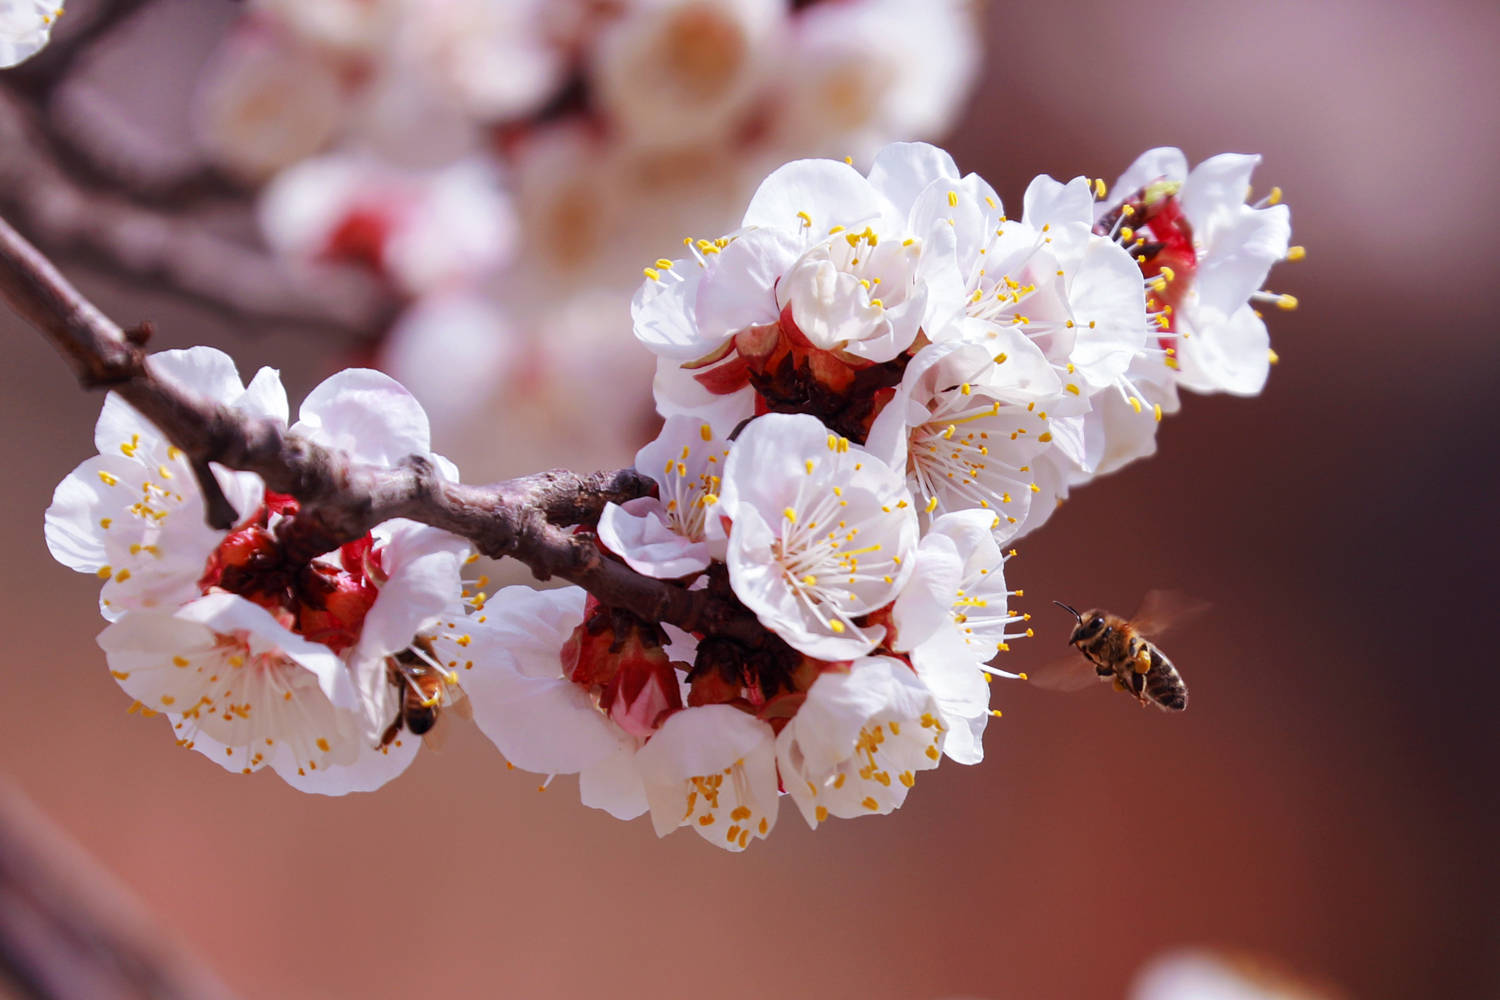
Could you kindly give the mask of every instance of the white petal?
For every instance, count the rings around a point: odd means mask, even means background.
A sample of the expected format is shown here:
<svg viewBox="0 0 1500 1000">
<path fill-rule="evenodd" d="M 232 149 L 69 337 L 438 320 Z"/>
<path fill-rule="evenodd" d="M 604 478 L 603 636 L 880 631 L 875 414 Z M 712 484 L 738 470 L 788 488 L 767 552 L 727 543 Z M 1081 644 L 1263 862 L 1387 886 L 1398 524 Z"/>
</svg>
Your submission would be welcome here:
<svg viewBox="0 0 1500 1000">
<path fill-rule="evenodd" d="M 904 221 L 905 213 L 900 213 L 854 168 L 843 162 L 825 159 L 805 159 L 785 164 L 766 178 L 750 201 L 742 221 L 743 226 L 776 229 L 803 236 L 808 240 L 822 240 L 833 226 L 853 228 L 884 219 L 897 226 Z"/>
<path fill-rule="evenodd" d="M 712 263 L 697 287 L 694 305 L 697 333 L 688 353 L 668 355 L 666 351 L 658 350 L 661 355 L 688 358 L 702 357 L 718 348 L 730 336 L 751 326 L 774 323 L 779 315 L 776 284 L 797 259 L 800 241 L 783 232 L 769 229 L 748 232 L 734 239 L 719 253 L 711 258 Z"/>
<path fill-rule="evenodd" d="M 694 309 L 705 271 L 690 260 L 677 260 L 663 273 L 657 268 L 657 276 L 644 279 L 632 298 L 631 311 L 634 333 L 640 342 L 660 357 L 688 360 L 700 357 L 714 350 L 722 340 L 700 333 Z"/>
<path fill-rule="evenodd" d="M 522 585 L 503 588 L 490 597 L 485 606 L 485 621 L 482 626 L 476 621 L 473 637 L 475 648 L 496 649 L 513 659 L 518 670 L 525 675 L 540 678 L 560 677 L 561 666 L 560 655 L 562 645 L 582 621 L 587 595 L 581 588 L 572 586 L 543 591 Z"/>
<path fill-rule="evenodd" d="M 525 676 L 503 661 L 477 662 L 474 669 L 463 674 L 463 685 L 473 707 L 475 723 L 509 761 L 521 769 L 543 774 L 575 773 L 595 765 L 617 750 L 620 730 L 601 714 L 588 693 L 565 677 L 543 678 Z"/>
<path fill-rule="evenodd" d="M 898 142 L 886 146 L 876 154 L 868 174 L 871 185 L 890 200 L 902 214 L 910 212 L 918 197 L 928 185 L 939 179 L 957 182 L 961 175 L 950 153 L 928 143 L 912 142 Z"/>
<path fill-rule="evenodd" d="M 931 637 L 934 632 L 949 623 L 951 605 L 962 579 L 963 560 L 952 539 L 940 534 L 929 533 L 919 544 L 915 570 L 893 605 L 891 614 L 894 634 L 888 641 L 889 647 L 899 653 L 911 650 Z"/>
<path fill-rule="evenodd" d="M 396 381 L 383 373 L 368 369 L 347 369 L 327 378 L 307 396 L 299 410 L 299 420 L 291 431 L 329 447 L 346 451 L 355 461 L 391 465 L 412 454 L 425 455 L 430 449 L 430 429 L 426 414 L 413 396 Z"/>
<path fill-rule="evenodd" d="M 1100 217 L 1116 206 L 1123 200 L 1134 196 L 1143 188 L 1159 180 L 1182 182 L 1188 177 L 1188 166 L 1186 158 L 1180 149 L 1169 147 L 1158 147 L 1145 152 L 1118 178 L 1110 192 L 1110 200 L 1097 205 L 1095 211 Z"/>
<path fill-rule="evenodd" d="M 262 367 L 255 375 L 240 397 L 231 406 L 241 413 L 251 416 L 269 418 L 285 428 L 290 421 L 288 400 L 277 369 Z"/>
<path fill-rule="evenodd" d="M 633 740 L 622 740 L 616 752 L 579 771 L 580 799 L 584 805 L 605 811 L 620 820 L 631 820 L 642 814 L 650 807 L 636 758 L 636 747 Z"/>
<path fill-rule="evenodd" d="M 1080 223 L 1092 227 L 1094 212 L 1094 200 L 1088 179 L 1077 177 L 1066 183 L 1059 182 L 1047 175 L 1041 175 L 1033 179 L 1024 195 L 1023 218 L 1026 224 L 1039 229 L 1048 225 L 1056 227 L 1072 223 Z"/>
<path fill-rule="evenodd" d="M 618 555 L 637 572 L 660 579 L 674 579 L 705 570 L 710 561 L 708 544 L 677 534 L 664 520 L 660 501 L 653 497 L 643 497 L 628 502 L 624 507 L 609 502 L 601 513 L 598 524 L 599 537 L 606 547 Z"/>
<path fill-rule="evenodd" d="M 219 593 L 204 596 L 180 608 L 174 616 L 183 621 L 200 623 L 221 634 L 247 634 L 252 652 L 276 651 L 314 674 L 324 694 L 333 704 L 354 704 L 352 681 L 342 660 L 327 647 L 307 640 L 284 627 L 264 608 L 234 594 Z"/>
<path fill-rule="evenodd" d="M 379 657 L 407 648 L 417 633 L 436 620 L 458 601 L 462 590 L 461 566 L 471 547 L 467 541 L 447 532 L 405 519 L 398 519 L 378 525 L 375 531 L 378 540 L 386 538 L 380 558 L 388 579 L 380 586 L 378 596 L 364 619 L 356 656 Z"/>
<path fill-rule="evenodd" d="M 401 774 L 413 761 L 421 745 L 421 740 L 408 735 L 383 748 L 362 747 L 358 757 L 352 763 L 310 770 L 291 766 L 280 758 L 273 759 L 272 766 L 289 785 L 301 791 L 331 796 L 338 796 L 354 792 L 374 791 Z"/>
<path fill-rule="evenodd" d="M 1244 304 L 1228 317 L 1204 307 L 1193 311 L 1190 325 L 1183 324 L 1191 336 L 1178 341 L 1181 385 L 1198 392 L 1224 391 L 1240 395 L 1256 395 L 1263 389 L 1269 373 L 1269 337 L 1266 326 L 1250 305 Z"/>
<path fill-rule="evenodd" d="M 95 572 L 108 563 L 103 527 L 99 523 L 101 513 L 111 517 L 120 505 L 111 495 L 115 487 L 108 486 L 98 473 L 117 475 L 117 468 L 127 462 L 123 458 L 100 455 L 85 461 L 61 481 L 55 489 L 52 502 L 44 516 L 44 534 L 49 551 L 55 560 L 78 572 Z"/>
<path fill-rule="evenodd" d="M 1204 304 L 1224 312 L 1232 312 L 1247 302 L 1251 294 L 1261 288 L 1271 267 L 1285 257 L 1290 239 L 1290 210 L 1285 204 L 1257 210 L 1241 206 L 1205 235 L 1206 244 L 1202 251 L 1192 287 Z"/>
</svg>

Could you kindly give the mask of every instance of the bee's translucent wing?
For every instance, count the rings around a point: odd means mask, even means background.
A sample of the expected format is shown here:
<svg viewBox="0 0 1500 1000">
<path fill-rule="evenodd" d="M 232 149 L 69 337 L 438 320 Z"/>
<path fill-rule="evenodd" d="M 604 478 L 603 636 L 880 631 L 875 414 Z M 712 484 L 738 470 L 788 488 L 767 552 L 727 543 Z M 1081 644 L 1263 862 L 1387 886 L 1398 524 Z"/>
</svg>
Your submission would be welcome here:
<svg viewBox="0 0 1500 1000">
<path fill-rule="evenodd" d="M 1145 595 L 1140 610 L 1130 621 L 1137 631 L 1153 641 L 1171 628 L 1186 624 L 1206 612 L 1211 606 L 1208 602 L 1189 596 L 1184 592 L 1175 590 L 1153 589 Z"/>
<path fill-rule="evenodd" d="M 1077 652 L 1071 651 L 1066 655 L 1053 660 L 1036 669 L 1026 673 L 1027 680 L 1038 688 L 1059 693 L 1071 693 L 1087 689 L 1098 684 L 1100 679 L 1093 664 Z"/>
</svg>

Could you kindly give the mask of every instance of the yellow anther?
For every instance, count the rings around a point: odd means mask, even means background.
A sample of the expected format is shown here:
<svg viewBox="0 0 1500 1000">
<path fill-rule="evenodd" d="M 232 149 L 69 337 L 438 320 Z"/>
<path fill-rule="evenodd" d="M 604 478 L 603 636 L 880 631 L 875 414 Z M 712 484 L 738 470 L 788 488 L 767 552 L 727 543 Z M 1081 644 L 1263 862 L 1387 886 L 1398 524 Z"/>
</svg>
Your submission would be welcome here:
<svg viewBox="0 0 1500 1000">
<path fill-rule="evenodd" d="M 1159 403 L 1154 406 L 1154 412 L 1155 420 L 1159 422 L 1163 419 L 1163 414 L 1162 408 Z"/>
<path fill-rule="evenodd" d="M 1120 232 L 1120 236 L 1123 242 L 1128 243 L 1132 242 L 1135 238 L 1135 231 L 1130 227 L 1126 226 L 1121 228 Z"/>
<path fill-rule="evenodd" d="M 1075 395 L 1081 395 L 1081 390 L 1077 385 L 1069 382 L 1065 387 L 1067 391 Z"/>
<path fill-rule="evenodd" d="M 1276 303 L 1277 307 L 1285 311 L 1290 311 L 1294 310 L 1298 307 L 1299 303 L 1297 299 L 1294 295 L 1284 293 L 1278 296 Z"/>
<path fill-rule="evenodd" d="M 1142 411 L 1142 403 L 1140 399 L 1132 396 L 1129 401 L 1135 413 L 1140 414 Z"/>
<path fill-rule="evenodd" d="M 1274 365 L 1279 362 L 1279 355 L 1272 349 L 1268 351 L 1268 359 L 1270 364 Z"/>
<path fill-rule="evenodd" d="M 789 521 L 793 523 L 797 522 L 797 512 L 791 507 L 785 507 L 783 513 L 784 517 Z"/>
<path fill-rule="evenodd" d="M 958 195 L 956 191 L 950 190 L 947 195 L 948 204 L 952 207 L 956 207 L 958 204 Z"/>
<path fill-rule="evenodd" d="M 1266 200 L 1267 204 L 1273 206 L 1279 204 L 1282 199 L 1283 194 L 1282 189 L 1278 186 L 1273 186 Z"/>
<path fill-rule="evenodd" d="M 651 280 L 660 280 L 660 275 L 658 271 L 650 267 L 643 268 L 644 275 Z"/>
<path fill-rule="evenodd" d="M 841 621 L 834 619 L 829 622 L 830 629 L 837 634 L 842 634 L 845 630 L 845 626 Z"/>
<path fill-rule="evenodd" d="M 1300 261 L 1306 257 L 1306 250 L 1304 246 L 1299 245 L 1289 246 L 1285 259 L 1289 262 Z"/>
</svg>

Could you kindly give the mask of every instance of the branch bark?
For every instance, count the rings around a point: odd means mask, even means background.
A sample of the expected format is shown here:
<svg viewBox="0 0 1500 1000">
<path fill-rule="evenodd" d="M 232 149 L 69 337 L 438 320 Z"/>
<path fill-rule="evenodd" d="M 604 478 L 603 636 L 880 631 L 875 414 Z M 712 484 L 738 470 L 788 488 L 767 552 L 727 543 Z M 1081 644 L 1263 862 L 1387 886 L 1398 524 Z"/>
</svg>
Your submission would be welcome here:
<svg viewBox="0 0 1500 1000">
<path fill-rule="evenodd" d="M 108 998 L 131 1000 L 229 1000 L 231 993 L 151 916 L 111 874 L 51 822 L 9 780 L 0 780 L 0 993 L 49 1000 Z"/>
<path fill-rule="evenodd" d="M 153 285 L 227 315 L 272 324 L 331 329 L 365 338 L 380 332 L 394 318 L 398 303 L 373 277 L 354 268 L 332 264 L 293 268 L 253 247 L 215 234 L 202 218 L 138 206 L 124 197 L 96 191 L 72 179 L 63 165 L 68 156 L 47 133 L 33 107 L 0 86 L 0 203 L 53 252 L 76 254 L 139 285 Z"/>
<path fill-rule="evenodd" d="M 560 469 L 484 486 L 444 481 L 426 459 L 415 455 L 394 469 L 354 463 L 343 453 L 291 435 L 272 420 L 246 418 L 154 375 L 144 348 L 150 327 L 125 331 L 83 297 L 44 256 L 0 218 L 0 295 L 57 347 L 85 388 L 107 388 L 119 394 L 190 458 L 208 503 L 210 524 L 223 530 L 233 526 L 234 513 L 209 469 L 209 462 L 258 474 L 270 489 L 296 497 L 302 506 L 281 537 L 290 554 L 310 557 L 362 536 L 378 522 L 405 517 L 467 538 L 485 556 L 518 558 L 542 581 L 556 576 L 583 587 L 607 605 L 627 610 L 648 621 L 668 621 L 686 630 L 732 638 L 756 648 L 770 635 L 745 609 L 700 591 L 639 574 L 600 551 L 591 533 L 566 530 L 595 522 L 607 501 L 621 502 L 649 494 L 655 483 L 632 469 L 583 475 Z"/>
</svg>

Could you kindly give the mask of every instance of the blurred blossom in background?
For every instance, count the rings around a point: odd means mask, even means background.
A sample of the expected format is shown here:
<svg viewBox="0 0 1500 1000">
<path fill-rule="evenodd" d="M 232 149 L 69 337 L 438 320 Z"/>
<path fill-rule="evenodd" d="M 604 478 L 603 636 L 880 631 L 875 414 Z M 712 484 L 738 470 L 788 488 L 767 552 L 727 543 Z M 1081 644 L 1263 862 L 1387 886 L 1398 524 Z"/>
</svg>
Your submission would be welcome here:
<svg viewBox="0 0 1500 1000">
<path fill-rule="evenodd" d="M 1205 619 L 1162 640 L 1194 692 L 1182 718 L 1138 712 L 1117 696 L 1014 692 L 982 766 L 934 772 L 897 815 L 808 833 L 795 824 L 741 858 L 579 808 L 571 792 L 540 794 L 464 731 L 379 794 L 331 801 L 290 792 L 273 778 L 231 779 L 132 719 L 93 639 L 93 586 L 51 563 L 39 527 L 54 484 L 87 454 L 96 409 L 38 337 L 4 314 L 5 546 L 8 717 L 0 732 L 2 772 L 138 895 L 176 940 L 245 997 L 439 995 L 655 996 L 677 994 L 1192 1000 L 1499 996 L 1492 713 L 1500 687 L 1482 644 L 1496 561 L 1494 392 L 1500 382 L 1494 259 L 1498 10 L 1457 0 L 1427 4 L 983 4 L 941 0 L 154 0 L 70 0 L 47 48 L 0 76 L 0 208 L 118 321 L 155 320 L 158 348 L 214 344 L 246 370 L 278 366 L 294 399 L 341 366 L 377 363 L 413 390 L 433 419 L 433 443 L 477 482 L 552 467 L 620 467 L 652 436 L 651 357 L 630 335 L 630 300 L 646 266 L 735 227 L 753 190 L 773 167 L 800 156 L 850 157 L 860 169 L 887 140 L 936 139 L 1014 205 L 1031 175 L 1114 177 L 1149 146 L 1180 145 L 1193 163 L 1222 150 L 1264 155 L 1255 182 L 1285 188 L 1307 256 L 1274 276 L 1303 306 L 1271 324 L 1279 363 L 1259 399 L 1190 398 L 1191 420 L 1164 422 L 1157 453 L 1067 502 L 1010 565 L 1038 609 L 1052 599 L 1128 613 L 1151 587 L 1177 587 L 1214 603 Z M 1037 612 L 1032 663 L 1066 651 L 1067 614 Z"/>
<path fill-rule="evenodd" d="M 529 2 L 385 0 L 315 4 L 262 0 L 231 26 L 197 84 L 193 119 L 200 148 L 222 169 L 259 187 L 257 221 L 268 246 L 292 263 L 341 259 L 369 268 L 398 295 L 403 309 L 376 350 L 376 362 L 435 406 L 435 430 L 460 462 L 478 460 L 496 474 L 529 472 L 565 453 L 582 466 L 622 466 L 653 427 L 648 388 L 653 364 L 629 336 L 629 302 L 645 265 L 674 253 L 684 239 L 728 232 L 761 179 L 786 160 L 815 155 L 851 156 L 862 162 L 892 139 L 937 138 L 951 125 L 975 78 L 980 52 L 977 12 L 970 3 L 840 0 L 792 6 L 781 0 L 658 0 Z M 497 461 L 492 428 L 521 422 L 529 428 Z M 617 416 L 603 424 L 593 418 L 601 408 Z"/>
</svg>

